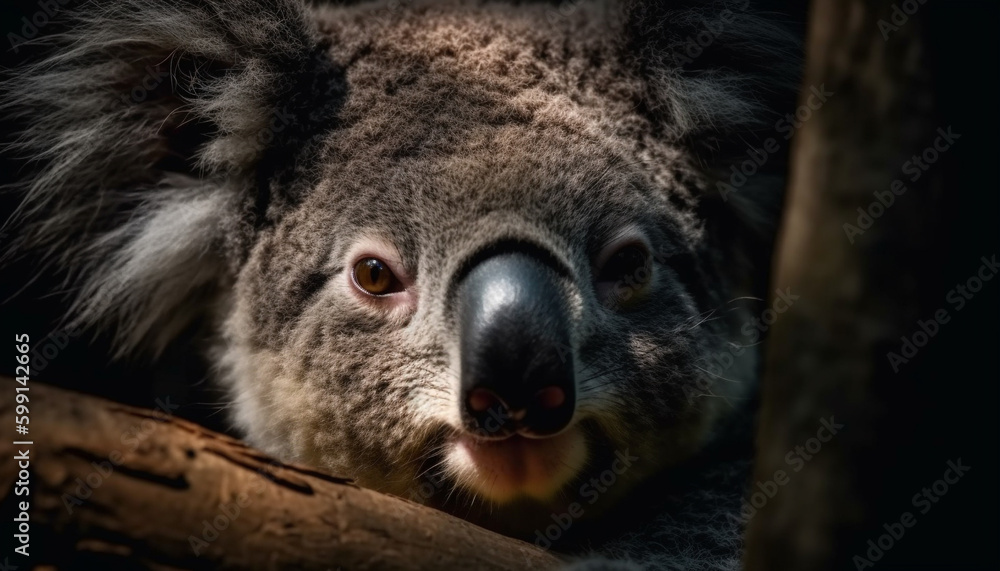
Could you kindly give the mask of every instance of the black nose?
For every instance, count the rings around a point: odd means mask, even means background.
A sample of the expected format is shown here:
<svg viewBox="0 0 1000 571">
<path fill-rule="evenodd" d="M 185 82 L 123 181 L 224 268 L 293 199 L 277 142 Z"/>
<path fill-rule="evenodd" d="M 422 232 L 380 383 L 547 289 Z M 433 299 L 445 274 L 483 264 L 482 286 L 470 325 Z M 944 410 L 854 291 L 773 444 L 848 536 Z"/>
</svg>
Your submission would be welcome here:
<svg viewBox="0 0 1000 571">
<path fill-rule="evenodd" d="M 458 302 L 461 342 L 462 413 L 467 428 L 485 438 L 502 438 L 517 432 L 528 436 L 541 437 L 555 434 L 567 426 L 575 411 L 576 393 L 570 342 L 568 312 L 557 274 L 554 269 L 526 254 L 512 253 L 491 257 L 475 266 L 458 287 Z"/>
</svg>

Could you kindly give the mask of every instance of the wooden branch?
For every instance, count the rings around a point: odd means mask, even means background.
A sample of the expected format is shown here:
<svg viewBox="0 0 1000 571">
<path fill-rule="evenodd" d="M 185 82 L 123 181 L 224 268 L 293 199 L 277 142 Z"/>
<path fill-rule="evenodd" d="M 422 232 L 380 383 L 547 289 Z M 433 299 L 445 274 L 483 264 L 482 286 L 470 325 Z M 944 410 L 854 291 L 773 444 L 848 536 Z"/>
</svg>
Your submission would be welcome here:
<svg viewBox="0 0 1000 571">
<path fill-rule="evenodd" d="M 234 439 L 171 416 L 164 411 L 133 408 L 35 383 L 30 385 L 30 446 L 13 446 L 9 438 L 0 444 L 0 456 L 8 460 L 21 450 L 30 450 L 30 495 L 15 497 L 18 463 L 4 460 L 0 473 L 4 502 L 30 500 L 30 563 L 61 568 L 123 568 L 176 569 L 544 569 L 558 567 L 560 560 L 534 546 L 490 532 L 434 509 L 357 487 L 348 481 L 305 467 L 280 463 Z M 0 379 L 0 426 L 14 426 L 13 380 Z"/>
</svg>

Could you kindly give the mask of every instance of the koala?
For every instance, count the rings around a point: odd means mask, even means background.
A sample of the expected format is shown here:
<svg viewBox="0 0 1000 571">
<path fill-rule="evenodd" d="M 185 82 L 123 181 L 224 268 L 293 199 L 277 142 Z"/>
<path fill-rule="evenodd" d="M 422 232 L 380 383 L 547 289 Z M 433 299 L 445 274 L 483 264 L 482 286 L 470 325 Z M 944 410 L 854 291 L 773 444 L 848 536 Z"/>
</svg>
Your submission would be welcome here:
<svg viewBox="0 0 1000 571">
<path fill-rule="evenodd" d="M 784 150 L 757 150 L 796 98 L 799 38 L 783 18 L 742 1 L 386 1 L 308 4 L 293 0 L 100 0 L 61 15 L 65 27 L 45 39 L 42 55 L 17 70 L 3 85 L 0 107 L 19 127 L 7 150 L 26 164 L 7 189 L 20 203 L 8 221 L 9 259 L 21 256 L 64 281 L 66 322 L 112 335 L 117 356 L 157 360 L 192 323 L 206 334 L 199 346 L 227 400 L 232 426 L 251 443 L 274 455 L 353 478 L 359 485 L 417 501 L 567 556 L 578 568 L 737 569 L 741 554 L 741 503 L 748 481 L 758 334 L 743 327 L 760 311 L 785 172 Z M 737 180 L 738 166 L 751 159 L 754 172 Z"/>
</svg>

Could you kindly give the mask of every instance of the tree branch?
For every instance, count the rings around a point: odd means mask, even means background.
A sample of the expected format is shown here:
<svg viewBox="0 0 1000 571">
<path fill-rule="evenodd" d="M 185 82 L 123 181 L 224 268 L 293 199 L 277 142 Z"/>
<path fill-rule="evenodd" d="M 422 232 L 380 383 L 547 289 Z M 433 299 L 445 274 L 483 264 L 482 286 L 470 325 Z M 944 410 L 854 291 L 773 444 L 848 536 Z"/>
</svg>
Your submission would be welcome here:
<svg viewBox="0 0 1000 571">
<path fill-rule="evenodd" d="M 510 569 L 543 569 L 557 567 L 559 559 L 528 544 L 490 532 L 439 511 L 398 498 L 359 488 L 348 481 L 305 467 L 280 463 L 232 438 L 212 432 L 164 412 L 134 408 L 38 384 L 30 384 L 30 446 L 15 446 L 8 440 L 0 444 L 0 457 L 11 458 L 21 450 L 30 449 L 30 495 L 13 496 L 18 474 L 17 462 L 4 461 L 0 473 L 4 503 L 30 501 L 30 556 L 34 565 L 61 568 L 121 567 L 159 569 L 425 569 L 429 568 Z M 0 404 L 0 424 L 14 424 L 15 404 L 5 399 Z M 13 395 L 14 381 L 1 379 L 0 390 Z"/>
</svg>

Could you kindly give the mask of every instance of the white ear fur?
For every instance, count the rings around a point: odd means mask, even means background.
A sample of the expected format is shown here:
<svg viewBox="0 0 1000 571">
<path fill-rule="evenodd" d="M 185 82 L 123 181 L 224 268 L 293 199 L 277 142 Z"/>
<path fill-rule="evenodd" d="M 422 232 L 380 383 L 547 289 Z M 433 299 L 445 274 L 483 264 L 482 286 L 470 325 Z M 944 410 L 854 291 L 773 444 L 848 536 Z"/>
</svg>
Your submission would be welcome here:
<svg viewBox="0 0 1000 571">
<path fill-rule="evenodd" d="M 197 290 L 215 285 L 226 262 L 218 253 L 218 232 L 236 207 L 233 194 L 222 188 L 203 187 L 193 184 L 187 187 L 178 186 L 138 207 L 129 221 L 90 243 L 84 255 L 94 260 L 93 270 L 87 274 L 73 308 L 77 326 L 111 320 L 120 354 L 147 342 L 154 352 L 160 352 L 194 317 L 200 307 L 190 298 Z M 106 252 L 112 252 L 110 259 L 101 259 Z"/>
<path fill-rule="evenodd" d="M 198 2 L 183 0 L 121 0 L 90 3 L 79 11 L 65 14 L 67 31 L 44 40 L 51 49 L 49 56 L 16 72 L 0 91 L 0 108 L 22 127 L 7 149 L 27 161 L 21 179 L 10 186 L 22 201 L 6 226 L 14 237 L 3 257 L 33 256 L 38 266 L 65 276 L 67 293 L 73 297 L 73 322 L 77 327 L 112 321 L 121 353 L 145 345 L 157 352 L 197 314 L 199 296 L 224 278 L 227 268 L 221 255 L 225 232 L 240 228 L 239 219 L 256 190 L 255 164 L 266 149 L 258 142 L 272 115 L 272 107 L 288 74 L 308 59 L 316 41 L 300 6 L 293 0 L 238 0 Z"/>
</svg>

